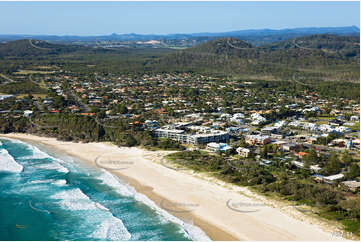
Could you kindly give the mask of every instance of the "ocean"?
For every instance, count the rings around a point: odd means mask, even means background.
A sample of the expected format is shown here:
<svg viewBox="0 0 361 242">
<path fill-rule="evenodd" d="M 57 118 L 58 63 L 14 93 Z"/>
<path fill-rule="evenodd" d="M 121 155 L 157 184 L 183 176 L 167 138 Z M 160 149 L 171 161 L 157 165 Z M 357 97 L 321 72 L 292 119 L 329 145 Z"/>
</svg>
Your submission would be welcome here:
<svg viewBox="0 0 361 242">
<path fill-rule="evenodd" d="M 35 240 L 39 241 L 58 240 L 146 240 L 169 241 L 210 240 L 205 233 L 197 227 L 183 222 L 159 207 L 152 201 L 110 173 L 105 170 L 88 167 L 67 156 L 60 156 L 42 147 L 16 140 L 15 139 L 0 139 L 0 240 Z"/>
</svg>

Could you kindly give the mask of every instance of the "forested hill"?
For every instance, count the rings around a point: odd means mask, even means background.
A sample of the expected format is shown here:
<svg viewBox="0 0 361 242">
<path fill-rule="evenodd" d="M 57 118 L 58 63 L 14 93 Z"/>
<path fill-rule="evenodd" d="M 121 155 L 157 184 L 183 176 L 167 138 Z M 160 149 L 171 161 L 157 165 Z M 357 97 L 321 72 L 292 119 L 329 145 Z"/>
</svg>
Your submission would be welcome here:
<svg viewBox="0 0 361 242">
<path fill-rule="evenodd" d="M 58 55 L 71 53 L 78 52 L 95 52 L 95 51 L 104 53 L 111 50 L 104 49 L 100 49 L 92 48 L 76 45 L 69 45 L 49 43 L 48 42 L 39 40 L 24 39 L 20 40 L 12 41 L 4 43 L 0 43 L 0 58 L 5 57 L 20 57 L 35 56 Z"/>
<path fill-rule="evenodd" d="M 115 72 L 126 73 L 193 72 L 212 75 L 233 77 L 239 79 L 278 80 L 293 80 L 301 77 L 305 82 L 318 81 L 348 81 L 359 82 L 360 78 L 359 66 L 360 60 L 360 45 L 358 36 L 318 35 L 311 35 L 262 46 L 255 46 L 235 38 L 222 38 L 206 42 L 187 49 L 178 51 L 164 48 L 115 48 L 109 49 L 98 47 L 88 47 L 84 46 L 55 44 L 37 40 L 19 40 L 0 44 L 0 66 L 3 71 L 9 74 L 23 67 L 24 61 L 28 59 L 33 61 L 35 56 L 36 61 L 43 64 L 52 63 L 65 66 L 67 68 L 85 73 L 89 72 L 86 65 L 94 65 L 93 71 Z"/>
<path fill-rule="evenodd" d="M 287 49 L 292 48 L 306 48 L 304 49 L 310 48 L 324 51 L 332 53 L 339 52 L 347 57 L 353 57 L 359 55 L 360 51 L 360 38 L 357 36 L 344 36 L 330 35 L 327 34 L 323 35 L 313 35 L 302 37 L 281 42 L 275 43 L 268 45 L 271 48 L 283 48 Z"/>
<path fill-rule="evenodd" d="M 60 45 L 54 44 L 50 44 L 44 41 L 32 40 L 25 39 L 27 40 L 21 40 L 13 41 L 6 43 L 0 43 L 0 57 L 10 57 L 10 56 L 14 57 L 37 56 L 51 54 L 69 53 L 78 50 L 71 46 Z"/>
<path fill-rule="evenodd" d="M 171 54 L 159 59 L 154 65 L 154 69 L 181 71 L 190 71 L 219 74 L 224 73 L 242 78 L 274 80 L 292 79 L 295 73 L 299 76 L 311 80 L 328 80 L 359 81 L 359 72 L 360 54 L 359 37 L 351 36 L 321 35 L 312 35 L 305 37 L 297 38 L 265 46 L 256 47 L 238 39 L 232 38 L 223 38 L 215 40 Z"/>
<path fill-rule="evenodd" d="M 234 38 L 222 38 L 218 39 L 201 44 L 187 49 L 187 52 L 200 53 L 206 53 L 224 55 L 232 55 L 236 56 L 240 54 L 239 48 L 240 49 L 248 49 L 246 50 L 257 49 L 253 45 L 246 42 L 245 41 Z"/>
</svg>

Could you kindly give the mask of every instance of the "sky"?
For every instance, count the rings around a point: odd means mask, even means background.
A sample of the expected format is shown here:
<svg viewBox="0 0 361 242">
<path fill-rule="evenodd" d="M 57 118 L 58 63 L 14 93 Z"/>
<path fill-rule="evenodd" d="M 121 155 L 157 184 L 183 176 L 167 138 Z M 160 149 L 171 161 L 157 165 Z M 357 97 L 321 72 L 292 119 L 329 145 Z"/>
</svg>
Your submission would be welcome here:
<svg viewBox="0 0 361 242">
<path fill-rule="evenodd" d="M 161 34 L 180 33 L 219 32 L 249 29 L 276 29 L 306 27 L 337 27 L 354 25 L 360 28 L 360 2 L 345 2 L 340 2 L 0 2 L 0 34 L 34 34 L 57 35 L 107 35 L 113 33 Z"/>
</svg>

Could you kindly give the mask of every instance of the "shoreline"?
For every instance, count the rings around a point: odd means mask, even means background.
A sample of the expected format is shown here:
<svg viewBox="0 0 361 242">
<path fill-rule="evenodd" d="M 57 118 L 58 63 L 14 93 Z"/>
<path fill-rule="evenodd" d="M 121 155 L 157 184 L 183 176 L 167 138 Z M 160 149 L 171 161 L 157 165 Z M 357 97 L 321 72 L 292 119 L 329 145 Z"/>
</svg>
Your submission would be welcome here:
<svg viewBox="0 0 361 242">
<path fill-rule="evenodd" d="M 17 139 L 32 143 L 43 145 L 58 154 L 64 153 L 94 167 L 98 158 L 108 154 L 112 157 L 116 157 L 114 161 L 127 161 L 130 165 L 127 169 L 107 170 L 132 186 L 137 192 L 145 195 L 163 209 L 175 216 L 200 228 L 213 240 L 344 240 L 344 238 L 334 237 L 330 232 L 326 232 L 314 224 L 298 220 L 272 207 L 262 205 L 258 212 L 252 212 L 233 210 L 228 206 L 228 202 L 232 201 L 245 204 L 260 204 L 259 200 L 251 198 L 241 191 L 215 184 L 212 180 L 207 181 L 183 172 L 171 170 L 154 161 L 163 157 L 166 152 L 162 151 L 147 151 L 137 148 L 122 148 L 106 143 L 77 143 L 58 141 L 54 138 L 43 137 L 26 134 L 7 134 L 0 137 Z M 168 204 L 166 208 L 164 204 Z M 240 209 L 248 209 L 244 207 Z"/>
<path fill-rule="evenodd" d="M 169 213 L 187 223 L 191 222 L 191 224 L 196 226 L 200 228 L 211 240 L 218 241 L 238 241 L 239 239 L 233 236 L 227 232 L 220 229 L 206 221 L 205 221 L 190 213 L 185 214 L 174 212 L 169 210 L 165 210 Z M 163 197 L 153 192 L 152 193 L 153 188 L 145 186 L 140 183 L 136 180 L 128 176 L 119 174 L 119 176 L 123 181 L 127 181 L 129 185 L 133 187 L 137 192 L 143 194 L 158 205 L 160 208 L 165 209 L 159 205 L 163 202 L 166 204 L 173 203 L 165 197 Z M 175 206 L 171 208 L 182 210 L 182 208 Z"/>
<path fill-rule="evenodd" d="M 225 231 L 220 229 L 204 220 L 195 216 L 191 213 L 184 214 L 175 212 L 165 209 L 165 211 L 187 223 L 191 222 L 191 224 L 196 226 L 200 228 L 211 240 L 218 241 L 239 241 L 239 239 Z M 121 179 L 121 180 L 135 189 L 137 193 L 140 193 L 146 196 L 151 200 L 159 207 L 163 209 L 161 205 L 163 201 L 166 204 L 173 204 L 170 200 L 165 197 L 153 192 L 153 187 L 145 186 L 135 179 L 126 175 L 109 170 L 106 170 Z M 68 156 L 75 158 L 74 162 L 79 162 L 83 165 L 99 168 L 95 162 L 89 161 L 84 159 L 80 156 L 73 154 L 71 154 L 54 146 L 34 138 L 34 137 L 48 139 L 48 137 L 35 136 L 33 137 L 23 137 L 5 136 L 2 134 L 0 134 L 0 138 L 6 138 L 17 139 L 23 141 L 32 145 L 37 145 L 44 147 L 51 152 L 59 156 L 63 152 Z M 181 210 L 183 209 L 175 206 L 171 208 L 173 208 Z"/>
</svg>

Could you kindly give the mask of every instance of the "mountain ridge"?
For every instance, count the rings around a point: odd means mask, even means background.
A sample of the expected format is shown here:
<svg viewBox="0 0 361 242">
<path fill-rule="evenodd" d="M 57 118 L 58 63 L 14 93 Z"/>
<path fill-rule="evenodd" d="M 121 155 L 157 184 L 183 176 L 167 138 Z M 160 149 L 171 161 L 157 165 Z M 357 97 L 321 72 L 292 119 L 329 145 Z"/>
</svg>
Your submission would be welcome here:
<svg viewBox="0 0 361 242">
<path fill-rule="evenodd" d="M 259 47 L 250 45 L 244 49 L 246 43 L 237 39 L 225 38 L 214 40 L 183 50 L 172 53 L 159 59 L 154 68 L 161 65 L 165 69 L 177 71 L 192 71 L 212 73 L 223 73 L 247 76 L 266 76 L 271 79 L 292 79 L 294 73 L 298 73 L 311 79 L 318 80 L 350 80 L 354 81 L 359 80 L 360 46 L 360 38 L 355 36 L 321 35 L 311 35 Z M 236 41 L 236 46 L 233 45 L 234 41 Z M 302 42 L 302 46 L 298 45 Z"/>
<path fill-rule="evenodd" d="M 74 45 L 62 45 L 36 40 L 21 40 L 0 44 L 0 60 L 5 63 L 10 59 L 14 58 L 40 57 L 51 60 L 56 56 L 77 65 L 83 70 L 87 71 L 82 64 L 76 60 L 85 58 L 88 65 L 95 64 L 105 69 L 116 71 L 121 67 L 123 71 L 128 72 L 145 73 L 150 72 L 154 73 L 171 72 L 192 72 L 222 76 L 234 76 L 238 78 L 249 79 L 281 80 L 292 79 L 295 74 L 317 81 L 332 80 L 359 81 L 360 45 L 360 36 L 345 36 L 324 34 L 305 36 L 261 46 L 253 45 L 237 38 L 219 38 L 185 49 L 176 51 L 169 49 L 111 48 L 90 47 Z M 15 67 L 9 67 L 12 71 Z"/>
<path fill-rule="evenodd" d="M 225 37 L 236 37 L 249 42 L 255 45 L 260 45 L 302 36 L 314 34 L 326 34 L 349 35 L 360 35 L 360 29 L 356 26 L 346 26 L 344 27 L 314 27 L 294 28 L 278 29 L 280 30 L 272 29 L 254 29 L 238 30 L 213 33 L 208 32 L 202 33 L 189 33 L 159 34 L 139 34 L 131 33 L 121 34 L 113 33 L 109 35 L 89 36 L 65 35 L 34 35 L 28 34 L 10 35 L 4 34 L 0 35 L 0 41 L 9 41 L 21 39 L 35 39 L 58 42 L 85 42 L 108 41 L 138 41 L 161 40 L 166 42 L 172 40 L 180 40 L 185 39 L 194 40 L 194 45 L 203 42 L 216 38 Z"/>
</svg>

